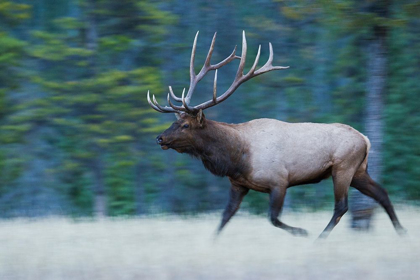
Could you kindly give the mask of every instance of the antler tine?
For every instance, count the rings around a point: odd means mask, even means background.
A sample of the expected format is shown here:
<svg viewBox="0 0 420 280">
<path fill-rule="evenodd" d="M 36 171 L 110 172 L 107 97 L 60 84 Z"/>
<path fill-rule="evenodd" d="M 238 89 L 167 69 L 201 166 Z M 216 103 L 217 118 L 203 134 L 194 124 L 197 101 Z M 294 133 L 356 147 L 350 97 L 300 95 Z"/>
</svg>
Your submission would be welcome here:
<svg viewBox="0 0 420 280">
<path fill-rule="evenodd" d="M 191 113 L 195 112 L 195 108 L 193 108 L 189 107 L 186 99 L 184 96 L 184 92 L 182 93 L 182 97 L 183 109 L 184 107 L 183 111 L 185 111 L 189 113 Z"/>
<path fill-rule="evenodd" d="M 161 113 L 165 112 L 160 109 L 153 103 L 152 102 L 150 98 L 150 94 L 148 90 L 147 95 L 147 100 L 150 106 L 155 110 L 159 112 L 163 112 Z"/>
<path fill-rule="evenodd" d="M 247 49 L 247 44 L 246 40 L 245 31 L 243 31 L 242 36 L 242 50 L 239 67 L 238 68 L 236 76 L 235 81 L 243 76 L 243 70 L 245 65 Z"/>
<path fill-rule="evenodd" d="M 214 80 L 213 95 L 213 102 L 216 103 L 217 101 L 217 75 L 218 71 L 216 68 L 215 73 Z"/>
<path fill-rule="evenodd" d="M 169 91 L 171 96 L 174 100 L 178 102 L 182 102 L 182 98 L 180 98 L 175 95 L 171 86 L 169 86 Z M 185 87 L 184 90 L 185 92 Z"/>
<path fill-rule="evenodd" d="M 197 40 L 199 33 L 199 31 L 197 31 L 197 32 L 194 39 L 191 55 L 190 64 L 190 79 L 193 80 L 194 80 L 196 75 L 195 72 L 194 68 L 195 54 L 196 50 Z"/>
<path fill-rule="evenodd" d="M 181 95 L 182 97 L 185 93 L 185 88 L 183 88 L 183 90 Z M 182 103 L 182 99 L 181 97 L 181 101 Z"/>
<path fill-rule="evenodd" d="M 213 70 L 218 69 L 227 64 L 235 59 L 239 59 L 242 57 L 236 56 L 237 45 L 236 47 L 235 45 L 234 49 L 230 55 L 222 61 L 214 65 L 210 65 L 210 66 L 209 70 Z"/>
<path fill-rule="evenodd" d="M 254 73 L 256 76 L 273 70 L 280 70 L 287 69 L 290 67 L 288 66 L 274 66 L 272 65 L 273 57 L 273 48 L 271 42 L 269 44 L 269 58 L 264 66 L 263 66 Z"/>
<path fill-rule="evenodd" d="M 173 109 L 166 106 L 164 107 L 160 106 L 156 100 L 155 96 L 154 95 L 152 96 L 153 102 L 150 98 L 150 93 L 148 90 L 147 96 L 147 100 L 150 106 L 155 110 L 162 113 L 169 113 L 174 112 L 172 113 L 179 112 L 179 111 Z"/>
<path fill-rule="evenodd" d="M 209 67 L 210 65 L 210 63 L 212 55 L 214 48 L 216 38 L 217 34 L 217 32 L 215 32 L 209 49 L 204 65 L 203 69 L 205 67 Z"/>
<path fill-rule="evenodd" d="M 170 98 L 170 94 L 168 93 L 167 97 L 167 101 L 170 106 L 175 110 L 179 112 L 180 111 L 185 111 L 184 107 L 175 105 L 171 102 Z"/>
<path fill-rule="evenodd" d="M 267 62 L 267 63 L 271 65 L 273 60 L 273 48 L 271 42 L 269 42 L 269 58 Z"/>
<path fill-rule="evenodd" d="M 166 112 L 164 111 L 169 112 L 173 112 L 172 108 L 170 108 L 166 106 L 164 107 L 160 106 L 156 99 L 154 95 L 152 95 L 152 99 L 155 106 L 159 108 L 160 110 Z"/>
<path fill-rule="evenodd" d="M 197 31 L 197 32 L 194 39 L 191 55 L 190 64 L 190 85 L 185 100 L 186 104 L 189 104 L 191 97 L 194 91 L 196 85 L 198 81 L 197 81 L 195 72 L 194 68 L 195 54 L 196 50 L 197 40 L 199 33 L 199 31 Z M 184 103 L 184 99 L 183 97 L 181 101 Z"/>
<path fill-rule="evenodd" d="M 255 60 L 253 65 L 247 75 L 252 75 L 254 72 L 256 68 L 259 61 L 261 48 L 261 45 L 259 45 L 259 46 Z"/>
</svg>

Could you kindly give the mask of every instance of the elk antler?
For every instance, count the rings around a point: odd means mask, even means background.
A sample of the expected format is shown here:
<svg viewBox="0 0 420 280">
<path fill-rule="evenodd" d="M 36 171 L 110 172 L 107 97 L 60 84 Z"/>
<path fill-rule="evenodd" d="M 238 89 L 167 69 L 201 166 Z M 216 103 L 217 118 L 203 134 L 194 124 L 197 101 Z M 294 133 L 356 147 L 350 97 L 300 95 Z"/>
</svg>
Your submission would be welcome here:
<svg viewBox="0 0 420 280">
<path fill-rule="evenodd" d="M 273 56 L 273 49 L 271 43 L 269 43 L 269 58 L 265 65 L 256 70 L 260 55 L 261 45 L 259 46 L 256 58 L 253 65 L 247 74 L 243 74 L 246 59 L 247 47 L 245 32 L 243 30 L 242 41 L 242 52 L 241 57 L 236 56 L 236 46 L 231 54 L 222 61 L 217 64 L 212 65 L 210 62 L 214 47 L 217 32 L 214 34 L 207 57 L 203 66 L 199 73 L 196 76 L 194 69 L 194 63 L 197 39 L 199 32 L 197 32 L 194 41 L 191 55 L 190 66 L 190 86 L 185 97 L 185 87 L 180 98 L 173 93 L 171 86 L 169 86 L 169 92 L 167 97 L 167 101 L 170 107 L 167 106 L 163 107 L 158 104 L 154 95 L 152 96 L 153 101 L 151 101 L 149 91 L 147 94 L 147 98 L 148 102 L 152 108 L 159 112 L 165 113 L 172 112 L 184 112 L 192 114 L 196 113 L 201 109 L 203 110 L 216 105 L 227 99 L 241 84 L 254 77 L 273 70 L 280 70 L 289 68 L 290 67 L 278 66 L 272 66 Z M 215 70 L 213 97 L 212 99 L 193 107 L 188 106 L 197 83 L 211 70 Z M 217 97 L 217 70 L 235 59 L 241 59 L 238 70 L 232 85 L 221 96 Z M 178 102 L 182 102 L 182 106 L 174 105 L 171 101 L 171 97 Z"/>
</svg>

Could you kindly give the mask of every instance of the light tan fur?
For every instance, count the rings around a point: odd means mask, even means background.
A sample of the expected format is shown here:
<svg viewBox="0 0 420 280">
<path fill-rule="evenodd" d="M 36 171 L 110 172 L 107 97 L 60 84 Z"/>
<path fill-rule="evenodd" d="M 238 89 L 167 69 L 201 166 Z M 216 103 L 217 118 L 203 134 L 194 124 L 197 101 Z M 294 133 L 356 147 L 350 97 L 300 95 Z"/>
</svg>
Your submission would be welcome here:
<svg viewBox="0 0 420 280">
<path fill-rule="evenodd" d="M 238 133 L 249 148 L 250 153 L 249 162 L 252 171 L 240 180 L 242 184 L 246 184 L 251 189 L 268 192 L 271 188 L 281 185 L 287 187 L 304 183 L 316 179 L 330 168 L 335 172 L 340 169 L 347 169 L 347 177 L 352 177 L 358 166 L 365 160 L 369 142 L 365 136 L 349 126 L 341 124 L 291 123 L 284 122 L 272 119 L 258 119 L 234 126 Z"/>
</svg>

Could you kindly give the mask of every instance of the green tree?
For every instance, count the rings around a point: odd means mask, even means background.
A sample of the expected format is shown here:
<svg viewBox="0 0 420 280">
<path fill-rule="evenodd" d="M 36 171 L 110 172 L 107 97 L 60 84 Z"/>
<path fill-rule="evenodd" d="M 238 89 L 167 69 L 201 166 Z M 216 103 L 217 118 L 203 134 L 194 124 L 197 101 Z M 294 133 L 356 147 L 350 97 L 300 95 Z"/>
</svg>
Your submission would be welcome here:
<svg viewBox="0 0 420 280">
<path fill-rule="evenodd" d="M 99 216 L 109 215 L 108 203 L 114 199 L 106 196 L 110 188 L 126 187 L 133 176 L 120 174 L 120 180 L 126 180 L 126 184 L 116 184 L 111 175 L 108 183 L 107 176 L 114 169 L 136 165 L 132 158 L 114 163 L 110 159 L 116 160 L 113 151 L 121 154 L 121 150 L 115 151 L 114 145 L 125 143 L 119 147 L 125 151 L 126 156 L 133 149 L 140 152 L 133 146 L 146 135 L 140 132 L 156 121 L 148 117 L 145 96 L 146 90 L 160 91 L 160 74 L 158 69 L 130 62 L 131 60 L 142 59 L 151 63 L 156 61 L 154 57 L 146 54 L 151 45 L 155 45 L 164 33 L 158 34 L 163 25 L 170 23 L 173 19 L 167 13 L 159 11 L 154 5 L 135 1 L 122 1 L 125 10 L 130 11 L 123 15 L 114 1 L 100 1 L 96 4 L 90 1 L 81 3 L 80 8 L 83 12 L 80 18 L 63 18 L 55 20 L 56 28 L 55 32 L 37 31 L 34 36 L 38 42 L 31 54 L 48 66 L 42 74 L 34 77 L 34 81 L 48 90 L 49 96 L 45 102 L 45 119 L 59 131 L 59 139 L 62 143 L 68 164 L 63 165 L 73 168 L 68 172 L 74 172 L 80 168 L 88 170 L 88 177 L 92 185 L 91 194 L 93 212 Z M 142 40 L 147 41 L 144 48 L 135 49 L 142 44 Z M 73 189 L 80 188 L 79 182 L 75 182 Z M 120 192 L 111 189 L 111 194 L 116 194 Z M 87 193 L 79 191 L 75 193 Z"/>
<path fill-rule="evenodd" d="M 0 196 L 6 194 L 10 197 L 14 197 L 16 193 L 12 186 L 16 179 L 21 175 L 24 162 L 24 158 L 14 155 L 18 148 L 16 144 L 22 141 L 24 134 L 29 128 L 27 124 L 15 123 L 13 119 L 18 113 L 20 106 L 19 101 L 11 94 L 19 89 L 19 85 L 23 77 L 22 65 L 22 61 L 25 55 L 25 49 L 26 43 L 18 38 L 13 32 L 13 28 L 19 26 L 22 22 L 30 17 L 30 6 L 9 1 L 1 0 L 0 3 L 0 132 Z"/>
<path fill-rule="evenodd" d="M 418 31 L 420 26 L 420 22 L 417 15 L 420 11 L 420 1 L 403 1 L 400 5 L 399 18 L 404 24 L 397 28 L 391 29 L 389 33 L 390 40 L 389 53 L 390 58 L 389 63 L 389 81 L 388 94 L 386 99 L 385 116 L 384 162 L 384 182 L 386 186 L 394 186 L 390 191 L 391 195 L 398 196 L 405 200 L 416 201 L 420 198 L 420 187 L 418 183 L 420 179 L 420 154 L 418 142 L 420 138 L 420 128 L 419 124 L 420 118 L 419 110 L 420 94 L 420 88 L 416 78 L 420 73 L 419 54 L 417 50 L 420 46 L 418 39 Z"/>
</svg>

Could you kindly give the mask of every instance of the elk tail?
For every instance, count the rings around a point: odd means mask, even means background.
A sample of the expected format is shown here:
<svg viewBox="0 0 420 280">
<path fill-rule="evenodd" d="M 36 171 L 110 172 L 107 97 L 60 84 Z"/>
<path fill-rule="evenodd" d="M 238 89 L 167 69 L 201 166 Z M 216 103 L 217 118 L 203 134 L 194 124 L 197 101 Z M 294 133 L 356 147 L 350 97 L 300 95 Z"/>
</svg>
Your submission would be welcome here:
<svg viewBox="0 0 420 280">
<path fill-rule="evenodd" d="M 362 134 L 361 134 L 364 139 L 366 143 L 366 154 L 364 159 L 359 168 L 360 170 L 360 167 L 365 170 L 367 170 L 368 161 L 368 157 L 371 146 L 371 143 L 367 136 L 366 136 Z"/>
</svg>

